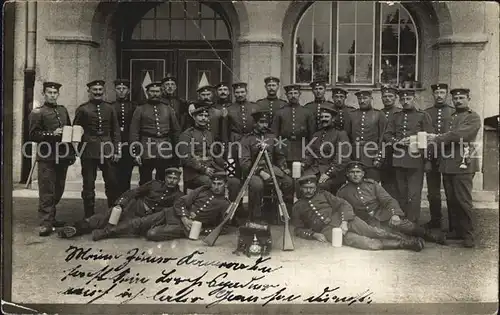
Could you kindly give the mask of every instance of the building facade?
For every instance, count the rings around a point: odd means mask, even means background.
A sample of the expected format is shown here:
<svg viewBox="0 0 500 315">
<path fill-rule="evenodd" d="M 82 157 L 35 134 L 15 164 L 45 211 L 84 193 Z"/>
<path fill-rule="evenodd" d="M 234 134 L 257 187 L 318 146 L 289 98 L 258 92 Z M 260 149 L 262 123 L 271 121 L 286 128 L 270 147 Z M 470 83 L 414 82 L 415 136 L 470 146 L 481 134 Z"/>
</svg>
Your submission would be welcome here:
<svg viewBox="0 0 500 315">
<path fill-rule="evenodd" d="M 468 87 L 471 91 L 471 107 L 484 119 L 499 114 L 499 5 L 494 2 L 445 2 L 285 1 L 185 1 L 142 2 L 138 3 L 57 1 L 53 2 L 17 2 L 7 5 L 5 18 L 14 31 L 10 39 L 11 62 L 6 58 L 7 76 L 12 75 L 12 86 L 5 89 L 7 98 L 11 93 L 13 108 L 13 169 L 14 183 L 25 180 L 32 162 L 21 156 L 26 135 L 27 115 L 32 107 L 43 102 L 41 88 L 43 81 L 49 80 L 63 83 L 59 103 L 66 105 L 72 118 L 78 105 L 87 100 L 86 82 L 96 79 L 105 79 L 107 100 L 114 100 L 112 81 L 117 77 L 131 79 L 131 98 L 138 101 L 144 99 L 144 86 L 151 81 L 159 80 L 169 72 L 178 77 L 178 96 L 189 99 L 195 98 L 195 89 L 203 76 L 213 85 L 222 80 L 233 82 L 240 81 L 249 82 L 249 99 L 255 100 L 265 96 L 263 77 L 271 75 L 280 77 L 283 85 L 294 83 L 303 84 L 302 104 L 313 98 L 308 84 L 312 79 L 325 78 L 332 84 L 354 90 L 363 87 L 374 88 L 375 107 L 382 107 L 378 88 L 382 82 L 417 88 L 420 109 L 433 105 L 430 84 L 438 82 L 448 83 L 452 87 Z M 498 176 L 498 154 L 497 167 L 477 174 L 475 188 L 483 189 L 484 176 Z M 70 170 L 68 180 L 79 180 L 78 161 Z M 356 107 L 356 100 L 351 92 L 347 101 Z M 485 138 L 483 129 L 477 139 L 480 144 Z M 9 47 L 9 34 L 5 43 Z"/>
</svg>

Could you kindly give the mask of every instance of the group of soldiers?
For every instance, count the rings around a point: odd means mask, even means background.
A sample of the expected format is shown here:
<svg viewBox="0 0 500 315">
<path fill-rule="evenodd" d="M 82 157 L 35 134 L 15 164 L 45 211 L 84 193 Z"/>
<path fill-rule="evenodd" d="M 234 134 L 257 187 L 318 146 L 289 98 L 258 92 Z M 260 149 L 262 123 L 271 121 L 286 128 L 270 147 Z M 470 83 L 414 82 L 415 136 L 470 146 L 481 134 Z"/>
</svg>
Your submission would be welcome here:
<svg viewBox="0 0 500 315">
<path fill-rule="evenodd" d="M 426 241 L 445 244 L 446 238 L 462 239 L 465 247 L 474 247 L 474 235 L 471 192 L 473 176 L 478 169 L 477 159 L 464 153 L 463 142 L 472 145 L 481 125 L 479 115 L 469 108 L 470 90 L 462 88 L 450 90 L 446 84 L 432 85 L 435 104 L 425 110 L 418 109 L 414 90 L 385 86 L 381 88 L 383 110 L 373 108 L 372 90 L 356 91 L 359 109 L 346 105 L 347 90 L 337 87 L 332 88 L 332 101 L 327 101 L 328 84 L 323 80 L 311 82 L 314 101 L 300 105 L 301 85 L 284 86 L 287 100 L 279 99 L 280 78 L 268 77 L 263 80 L 268 96 L 253 103 L 247 100 L 247 83 L 229 84 L 222 82 L 215 86 L 203 86 L 198 89 L 198 101 L 188 102 L 176 96 L 177 80 L 170 74 L 160 82 L 154 82 L 145 87 L 149 99 L 141 105 L 129 101 L 130 81 L 115 80 L 116 101 L 108 102 L 103 99 L 105 81 L 97 80 L 87 83 L 89 101 L 79 106 L 72 123 L 65 107 L 57 103 L 61 83 L 45 82 L 42 88 L 46 103 L 30 113 L 30 136 L 32 141 L 45 143 L 50 152 L 38 152 L 40 236 L 48 236 L 55 230 L 61 238 L 69 238 L 91 232 L 94 240 L 129 234 L 145 236 L 148 240 L 161 241 L 188 236 L 193 220 L 202 222 L 203 233 L 209 233 L 222 219 L 228 206 L 235 201 L 241 189 L 248 189 L 248 208 L 239 207 L 233 224 L 262 220 L 270 209 L 263 209 L 263 201 L 273 177 L 277 178 L 298 237 L 331 242 L 333 227 L 340 227 L 344 234 L 344 244 L 358 248 L 375 250 L 400 248 L 421 251 Z M 82 195 L 84 219 L 70 224 L 55 220 L 56 207 L 64 191 L 67 168 L 75 162 L 76 152 L 80 152 L 83 183 Z M 108 206 L 107 211 L 95 213 L 95 184 L 97 169 L 102 170 Z M 410 153 L 410 137 L 426 131 L 429 143 L 440 144 L 441 150 L 420 150 L 417 155 Z M 77 147 L 61 143 L 62 128 L 68 125 L 80 125 L 85 132 Z M 431 219 L 426 225 L 419 225 L 424 173 L 427 179 Z M 448 234 L 442 232 L 441 180 L 444 184 L 449 218 Z M 139 166 L 139 187 L 130 190 L 132 169 Z M 256 159 L 260 150 L 268 150 L 272 166 Z M 292 176 L 293 162 L 300 162 L 302 176 L 296 180 Z M 255 162 L 257 167 L 246 188 L 241 186 Z M 110 224 L 110 217 L 117 208 L 121 214 L 117 224 Z M 188 192 L 178 189 L 181 177 Z M 445 103 L 450 92 L 454 106 Z M 368 148 L 376 143 L 375 154 Z"/>
</svg>

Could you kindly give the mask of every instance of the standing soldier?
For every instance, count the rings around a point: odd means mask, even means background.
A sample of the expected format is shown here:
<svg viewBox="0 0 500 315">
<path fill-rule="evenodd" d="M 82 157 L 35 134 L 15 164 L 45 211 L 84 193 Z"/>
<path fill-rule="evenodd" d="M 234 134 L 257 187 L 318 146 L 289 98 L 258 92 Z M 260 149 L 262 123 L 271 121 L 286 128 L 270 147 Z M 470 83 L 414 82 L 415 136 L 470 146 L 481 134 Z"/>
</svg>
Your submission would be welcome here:
<svg viewBox="0 0 500 315">
<path fill-rule="evenodd" d="M 117 180 L 120 187 L 120 194 L 130 189 L 131 178 L 134 165 L 134 160 L 130 154 L 129 139 L 130 131 L 129 129 L 132 117 L 137 105 L 129 100 L 130 86 L 129 80 L 118 79 L 114 81 L 116 96 L 116 100 L 112 104 L 113 107 L 118 116 L 118 120 L 120 128 L 121 136 L 120 148 L 121 156 L 119 161 L 117 164 Z"/>
<path fill-rule="evenodd" d="M 247 100 L 247 83 L 233 83 L 233 91 L 236 101 L 227 108 L 228 113 L 227 118 L 228 125 L 227 128 L 228 139 L 229 143 L 240 143 L 241 139 L 252 132 L 254 123 L 253 119 L 251 115 L 257 108 L 256 104 Z M 241 178 L 241 169 L 239 159 L 238 146 L 232 144 L 228 149 L 231 156 L 235 161 L 235 173 L 237 178 Z"/>
<path fill-rule="evenodd" d="M 276 136 L 272 133 L 268 127 L 270 118 L 270 111 L 261 109 L 252 114 L 255 122 L 254 131 L 242 139 L 242 151 L 241 164 L 243 171 L 243 177 L 247 177 L 250 170 L 263 146 L 265 145 L 271 161 L 275 175 L 282 189 L 284 200 L 287 205 L 287 209 L 291 209 L 293 202 L 293 181 L 290 176 L 291 172 L 287 167 L 286 158 L 282 148 L 275 146 Z M 262 157 L 255 172 L 250 181 L 248 189 L 249 197 L 249 210 L 252 221 L 261 219 L 263 200 L 264 185 L 272 181 L 271 173 L 264 157 Z M 271 218 L 272 214 L 266 213 L 266 218 Z"/>
<path fill-rule="evenodd" d="M 231 105 L 230 92 L 229 84 L 225 82 L 221 82 L 215 86 L 216 94 L 217 99 L 215 107 L 220 110 L 224 108 L 226 108 Z"/>
<path fill-rule="evenodd" d="M 472 198 L 473 178 L 475 173 L 479 171 L 479 165 L 474 143 L 481 126 L 481 121 L 480 116 L 469 108 L 470 96 L 470 89 L 458 88 L 450 91 L 456 111 L 452 116 L 448 131 L 435 137 L 435 141 L 439 148 L 443 148 L 443 153 L 439 159 L 439 170 L 443 175 L 443 182 L 446 195 L 449 221 L 450 238 L 457 238 L 464 239 L 464 247 L 475 247 L 474 234 L 474 227 L 472 209 L 473 209 Z"/>
<path fill-rule="evenodd" d="M 415 92 L 412 90 L 399 90 L 399 97 L 403 107 L 403 110 L 394 114 L 393 119 L 389 121 L 386 131 L 384 135 L 384 140 L 394 148 L 393 159 L 393 163 L 397 185 L 397 200 L 408 219 L 414 223 L 417 223 L 420 217 L 421 203 L 421 196 L 423 183 L 424 169 L 424 163 L 427 158 L 418 149 L 414 151 L 409 139 L 419 132 L 424 131 L 429 133 L 433 132 L 430 116 L 425 112 L 420 110 L 415 107 Z"/>
<path fill-rule="evenodd" d="M 325 106 L 321 108 L 321 123 L 320 128 L 313 136 L 311 141 L 306 148 L 302 166 L 304 170 L 304 175 L 314 175 L 319 176 L 319 187 L 324 190 L 331 192 L 335 194 L 338 189 L 345 181 L 345 175 L 344 171 L 345 167 L 349 161 L 350 150 L 349 149 L 349 140 L 345 131 L 335 129 L 334 124 L 335 115 L 337 114 L 336 110 L 331 107 Z"/>
<path fill-rule="evenodd" d="M 284 145 L 287 152 L 287 158 L 288 168 L 291 168 L 292 163 L 295 161 L 302 161 L 304 153 L 303 150 L 303 143 L 307 144 L 312 138 L 316 128 L 315 116 L 312 111 L 300 105 L 299 100 L 301 94 L 299 85 L 289 85 L 284 87 L 288 101 L 288 105 L 277 111 L 274 117 L 271 129 L 272 131 L 279 139 L 278 145 Z M 285 140 L 283 144 L 281 143 Z"/>
<path fill-rule="evenodd" d="M 198 94 L 198 98 L 201 104 L 205 104 L 203 106 L 207 107 L 209 112 L 209 120 L 207 124 L 207 129 L 212 132 L 213 141 L 219 143 L 217 144 L 222 144 L 221 129 L 222 131 L 222 110 L 217 108 L 216 107 L 213 101 L 214 96 L 213 91 L 214 87 L 209 85 L 201 87 L 197 90 Z M 190 124 L 186 124 L 190 126 L 188 127 L 193 127 L 195 123 L 192 114 L 192 110 L 196 108 L 194 104 L 190 104 L 188 108 Z M 218 146 L 217 154 L 221 153 L 223 148 Z"/>
<path fill-rule="evenodd" d="M 352 159 L 360 161 L 367 167 L 366 172 L 366 176 L 376 181 L 380 181 L 380 176 L 379 171 L 375 166 L 381 157 L 379 154 L 383 144 L 383 137 L 387 124 L 387 120 L 383 112 L 372 107 L 372 91 L 360 91 L 355 93 L 358 99 L 359 109 L 356 109 L 349 113 L 349 119 L 347 119 L 344 126 L 352 145 Z"/>
<path fill-rule="evenodd" d="M 349 117 L 348 113 L 356 109 L 351 106 L 345 104 L 346 99 L 349 92 L 341 88 L 332 88 L 332 99 L 335 106 L 334 108 L 338 111 L 335 122 L 335 127 L 340 130 L 344 130 L 346 121 Z"/>
<path fill-rule="evenodd" d="M 326 100 L 325 96 L 327 88 L 327 84 L 326 81 L 314 81 L 310 83 L 315 99 L 314 101 L 308 103 L 304 106 L 312 111 L 316 118 L 317 129 L 320 129 L 321 123 L 321 107 L 334 107 L 334 104 L 331 102 Z"/>
<path fill-rule="evenodd" d="M 165 169 L 174 164 L 175 152 L 174 148 L 180 133 L 180 129 L 177 118 L 172 107 L 165 104 L 160 101 L 161 83 L 155 82 L 146 86 L 148 97 L 148 102 L 136 108 L 133 115 L 130 128 L 130 140 L 133 145 L 132 152 L 133 155 L 139 165 L 140 180 L 138 185 L 142 185 L 152 180 L 152 172 L 156 169 L 155 180 L 165 181 Z"/>
<path fill-rule="evenodd" d="M 167 76 L 161 80 L 161 87 L 162 93 L 161 97 L 160 102 L 164 103 L 170 106 L 173 110 L 178 120 L 178 124 L 182 131 L 187 128 L 186 124 L 189 123 L 188 109 L 186 101 L 182 99 L 175 95 L 177 88 L 177 80 L 172 74 L 167 74 Z"/>
<path fill-rule="evenodd" d="M 264 79 L 265 87 L 267 94 L 267 98 L 260 99 L 256 102 L 259 109 L 265 110 L 269 111 L 269 117 L 271 123 L 276 111 L 284 107 L 288 103 L 284 100 L 278 98 L 277 94 L 279 90 L 280 83 L 280 79 L 276 77 L 270 76 Z"/>
<path fill-rule="evenodd" d="M 380 152 L 380 159 L 374 160 L 374 166 L 379 167 L 380 169 L 380 177 L 381 183 L 384 188 L 392 197 L 396 198 L 397 194 L 396 189 L 396 182 L 394 174 L 392 172 L 393 164 L 392 159 L 393 151 L 392 146 L 388 145 L 384 142 Z M 382 110 L 388 122 L 392 119 L 394 113 L 398 112 L 402 109 L 396 106 L 396 99 L 398 92 L 398 88 L 388 85 L 384 85 L 381 89 L 382 102 L 384 106 Z"/>
<path fill-rule="evenodd" d="M 120 155 L 119 150 L 120 132 L 117 114 L 111 105 L 103 100 L 104 88 L 105 81 L 101 80 L 95 80 L 87 84 L 90 100 L 77 108 L 73 124 L 82 126 L 84 132 L 79 148 L 80 152 L 83 150 L 81 158 L 81 172 L 83 180 L 83 185 L 82 196 L 84 207 L 85 217 L 88 218 L 94 214 L 95 200 L 95 182 L 98 168 L 102 171 L 102 175 L 105 183 L 105 191 L 109 208 L 120 194 L 120 188 L 116 178 L 117 174 L 116 163 L 119 159 Z"/>
<path fill-rule="evenodd" d="M 441 221 L 442 217 L 441 206 L 441 183 L 442 179 L 438 163 L 439 155 L 434 156 L 434 150 L 429 150 L 430 157 L 432 168 L 426 173 L 429 207 L 430 208 L 431 220 L 425 225 L 429 228 L 441 228 Z M 426 109 L 425 111 L 430 115 L 435 133 L 437 134 L 441 134 L 446 132 L 449 126 L 451 116 L 455 110 L 454 108 L 446 103 L 446 100 L 448 92 L 448 85 L 440 83 L 432 85 L 434 101 L 434 106 Z M 440 151 L 436 149 L 436 153 L 440 153 Z"/>
<path fill-rule="evenodd" d="M 64 144 L 60 143 L 64 126 L 71 126 L 71 121 L 67 109 L 62 105 L 58 105 L 57 101 L 61 84 L 54 82 L 43 82 L 43 94 L 45 101 L 42 107 L 33 109 L 29 116 L 29 136 L 31 140 L 38 143 L 37 156 L 38 172 L 39 206 L 38 210 L 40 221 L 39 236 L 49 236 L 52 232 L 54 227 L 59 227 L 65 224 L 56 220 L 56 207 L 60 200 L 64 191 L 68 166 L 75 162 L 74 150 L 69 143 Z"/>
</svg>

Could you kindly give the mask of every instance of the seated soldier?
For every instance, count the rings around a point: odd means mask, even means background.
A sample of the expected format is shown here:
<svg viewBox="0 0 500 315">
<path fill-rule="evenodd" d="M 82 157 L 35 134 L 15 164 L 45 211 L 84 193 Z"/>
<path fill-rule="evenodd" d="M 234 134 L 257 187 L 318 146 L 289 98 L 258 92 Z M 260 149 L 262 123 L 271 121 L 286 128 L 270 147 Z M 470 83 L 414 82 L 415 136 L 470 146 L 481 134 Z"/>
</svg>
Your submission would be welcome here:
<svg viewBox="0 0 500 315">
<path fill-rule="evenodd" d="M 434 232 L 419 226 L 405 218 L 404 214 L 396 200 L 388 194 L 384 188 L 378 183 L 372 179 L 365 178 L 365 165 L 357 161 L 351 161 L 346 168 L 348 182 L 342 186 L 338 191 L 337 196 L 349 202 L 353 208 L 356 215 L 371 225 L 377 227 L 390 231 L 395 231 L 414 236 L 422 237 L 424 240 L 444 244 L 445 240 L 444 234 L 440 232 Z"/>
<path fill-rule="evenodd" d="M 349 150 L 349 140 L 345 131 L 336 129 L 334 125 L 334 120 L 337 110 L 327 106 L 320 106 L 320 130 L 315 133 L 310 143 L 305 149 L 304 153 L 305 157 L 302 162 L 303 175 L 314 175 L 319 176 L 319 187 L 324 190 L 331 192 L 335 194 L 338 189 L 345 181 L 344 169 L 349 160 L 350 151 Z"/>
<path fill-rule="evenodd" d="M 211 184 L 202 186 L 194 190 L 177 200 L 173 208 L 165 209 L 164 221 L 148 230 L 146 238 L 153 241 L 165 241 L 189 236 L 189 232 L 194 221 L 198 221 L 202 223 L 202 235 L 209 234 L 222 220 L 225 212 L 230 205 L 230 201 L 225 197 L 225 187 L 227 180 L 227 176 L 225 172 L 217 172 L 212 175 Z M 138 220 L 144 221 L 148 219 L 142 218 Z"/>
<path fill-rule="evenodd" d="M 177 168 L 168 168 L 166 171 L 166 181 L 153 180 L 133 189 L 127 191 L 116 201 L 114 206 L 121 208 L 121 214 L 118 222 L 126 222 L 138 217 L 143 217 L 153 213 L 162 211 L 165 208 L 173 206 L 175 201 L 180 198 L 183 194 L 180 190 L 178 185 L 180 178 L 180 170 Z M 86 219 L 77 222 L 72 225 L 58 229 L 58 235 L 62 238 L 68 238 L 92 232 L 92 238 L 95 241 L 108 237 L 112 234 L 109 228 L 111 224 L 107 223 L 114 208 L 110 208 L 102 213 L 98 213 Z"/>
<path fill-rule="evenodd" d="M 343 233 L 343 244 L 357 248 L 371 250 L 406 249 L 417 251 L 421 251 L 425 244 L 423 239 L 392 233 L 376 227 L 372 227 L 355 215 L 351 205 L 346 201 L 333 195 L 326 191 L 317 188 L 317 178 L 313 175 L 308 175 L 299 179 L 302 197 L 295 203 L 292 213 L 292 223 L 295 227 L 295 234 L 300 237 L 307 239 L 315 239 L 321 242 L 332 242 L 332 228 L 341 228 Z"/>
<path fill-rule="evenodd" d="M 184 186 L 190 189 L 195 189 L 201 186 L 211 186 L 211 177 L 216 172 L 224 171 L 224 160 L 220 157 L 214 157 L 212 153 L 214 140 L 212 133 L 208 128 L 209 118 L 209 109 L 203 101 L 195 102 L 191 114 L 194 120 L 195 125 L 185 130 L 179 138 L 178 150 L 179 156 L 183 168 Z M 240 188 L 240 179 L 233 177 L 227 179 L 227 185 L 230 201 L 235 200 Z"/>
<path fill-rule="evenodd" d="M 290 176 L 290 171 L 287 167 L 286 159 L 286 155 L 281 148 L 275 145 L 276 136 L 270 131 L 269 127 L 270 111 L 263 109 L 254 112 L 252 115 L 255 122 L 253 133 L 243 137 L 241 142 L 242 150 L 242 154 L 240 161 L 244 177 L 248 175 L 263 145 L 265 145 L 271 161 L 275 175 L 282 191 L 287 208 L 291 210 L 293 203 L 293 181 Z M 251 220 L 257 220 L 261 219 L 261 210 L 263 203 L 264 184 L 273 185 L 271 174 L 267 166 L 265 156 L 263 155 L 254 174 L 250 180 L 248 190 L 248 210 L 250 213 Z"/>
</svg>

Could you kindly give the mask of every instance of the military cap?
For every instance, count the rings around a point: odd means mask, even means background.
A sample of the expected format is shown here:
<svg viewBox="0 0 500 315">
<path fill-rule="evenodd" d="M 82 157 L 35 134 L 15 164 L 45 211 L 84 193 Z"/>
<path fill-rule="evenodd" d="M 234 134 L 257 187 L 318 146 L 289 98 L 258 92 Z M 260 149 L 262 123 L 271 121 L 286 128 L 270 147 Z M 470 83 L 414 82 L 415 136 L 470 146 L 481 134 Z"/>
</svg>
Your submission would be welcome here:
<svg viewBox="0 0 500 315">
<path fill-rule="evenodd" d="M 457 88 L 453 89 L 449 92 L 453 95 L 469 95 L 470 91 L 470 89 L 464 88 Z"/>
<path fill-rule="evenodd" d="M 219 172 L 215 172 L 212 176 L 211 179 L 214 180 L 224 180 L 224 182 L 227 178 L 227 175 L 225 171 L 217 171 Z"/>
<path fill-rule="evenodd" d="M 437 83 L 439 84 L 435 84 L 431 85 L 431 89 L 434 91 L 438 89 L 443 89 L 448 90 L 448 85 L 443 83 Z"/>
<path fill-rule="evenodd" d="M 61 84 L 54 82 L 45 82 L 44 81 L 43 86 L 44 91 L 47 88 L 51 88 L 59 90 L 62 85 L 63 84 Z"/>
<path fill-rule="evenodd" d="M 272 76 L 269 76 L 264 79 L 265 84 L 269 83 L 270 82 L 275 82 L 279 84 L 280 83 L 280 79 L 276 77 Z"/>
<path fill-rule="evenodd" d="M 193 115 L 200 113 L 204 111 L 208 112 L 208 105 L 206 102 L 202 101 L 197 101 L 199 102 L 195 102 L 190 105 L 190 114 Z"/>
<path fill-rule="evenodd" d="M 320 111 L 324 111 L 329 112 L 333 115 L 336 115 L 338 112 L 339 111 L 331 106 L 321 105 L 320 107 Z"/>
<path fill-rule="evenodd" d="M 229 89 L 230 85 L 226 82 L 221 82 L 215 86 L 215 89 L 217 89 L 221 87 L 228 87 Z"/>
<path fill-rule="evenodd" d="M 301 90 L 299 85 L 295 84 L 291 84 L 291 85 L 284 86 L 284 89 L 287 93 L 293 90 L 299 91 Z"/>
<path fill-rule="evenodd" d="M 312 183 L 317 183 L 317 179 L 316 175 L 312 174 L 314 175 L 306 175 L 299 178 L 298 181 L 299 185 L 302 185 Z"/>
<path fill-rule="evenodd" d="M 391 93 L 395 95 L 397 95 L 399 90 L 398 89 L 397 87 L 390 85 L 383 85 L 381 88 L 381 93 L 383 94 L 387 93 Z"/>
<path fill-rule="evenodd" d="M 399 97 L 412 96 L 416 95 L 415 94 L 415 90 L 409 89 L 402 89 L 398 91 L 398 93 Z"/>
<path fill-rule="evenodd" d="M 149 84 L 145 87 L 147 91 L 149 89 L 152 87 L 161 87 L 161 82 L 153 82 Z"/>
<path fill-rule="evenodd" d="M 92 81 L 88 83 L 87 82 L 87 87 L 89 88 L 93 86 L 104 86 L 105 82 L 104 80 L 94 80 Z"/>
<path fill-rule="evenodd" d="M 361 91 L 357 91 L 355 94 L 356 97 L 364 96 L 367 95 L 365 96 L 370 96 L 372 95 L 372 91 L 370 90 L 359 90 Z"/>
<path fill-rule="evenodd" d="M 349 170 L 355 169 L 364 170 L 366 166 L 365 164 L 360 161 L 350 161 L 346 166 L 346 172 L 351 171 Z"/>
<path fill-rule="evenodd" d="M 114 81 L 115 86 L 118 86 L 123 85 L 127 87 L 130 87 L 130 81 L 126 79 L 118 79 Z"/>
<path fill-rule="evenodd" d="M 243 88 L 247 88 L 247 83 L 243 82 L 237 82 L 239 83 L 234 83 L 232 86 L 233 89 Z"/>
<path fill-rule="evenodd" d="M 266 118 L 266 119 L 270 118 L 269 113 L 270 115 L 270 111 L 266 109 L 257 109 L 257 110 L 251 113 L 251 114 L 255 121 L 257 121 L 262 118 Z"/>
<path fill-rule="evenodd" d="M 171 74 L 166 74 L 168 75 L 161 80 L 162 85 L 163 83 L 168 81 L 172 81 L 176 83 L 177 83 L 177 81 L 176 77 Z"/>
<path fill-rule="evenodd" d="M 348 93 L 348 91 L 344 89 L 338 87 L 334 87 L 332 90 L 332 95 L 341 94 L 342 94 L 346 96 Z"/>
<path fill-rule="evenodd" d="M 172 167 L 165 169 L 165 173 L 168 175 L 169 174 L 174 174 L 178 176 L 180 176 L 181 172 L 179 168 Z"/>
<path fill-rule="evenodd" d="M 200 87 L 197 89 L 197 93 L 205 92 L 208 91 L 212 91 L 214 87 L 210 85 L 207 85 L 205 86 Z"/>
<path fill-rule="evenodd" d="M 310 85 L 311 88 L 314 88 L 318 86 L 322 86 L 326 88 L 327 84 L 328 83 L 324 80 L 316 80 L 310 83 Z"/>
</svg>

